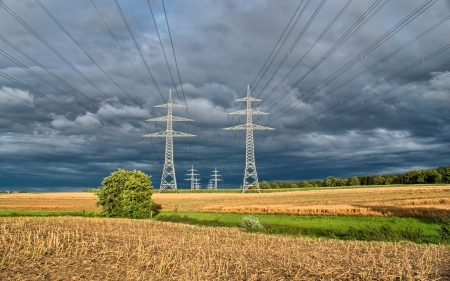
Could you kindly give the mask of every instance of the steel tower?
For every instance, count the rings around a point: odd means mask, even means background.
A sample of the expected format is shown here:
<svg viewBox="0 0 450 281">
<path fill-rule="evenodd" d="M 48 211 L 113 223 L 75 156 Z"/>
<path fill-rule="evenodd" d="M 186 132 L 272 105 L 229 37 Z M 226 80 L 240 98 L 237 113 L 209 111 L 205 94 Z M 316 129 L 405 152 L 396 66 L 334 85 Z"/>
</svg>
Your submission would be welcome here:
<svg viewBox="0 0 450 281">
<path fill-rule="evenodd" d="M 195 174 L 194 172 L 198 170 L 193 169 L 193 164 L 190 170 L 188 170 L 189 174 L 185 174 L 190 176 L 191 177 L 185 180 L 190 180 L 191 182 L 191 190 L 197 189 L 195 187 L 195 183 L 196 177 L 193 177 L 198 175 L 200 174 Z"/>
<path fill-rule="evenodd" d="M 220 175 L 218 175 L 218 172 L 216 167 L 215 170 L 212 172 L 215 174 L 211 175 L 214 178 L 209 181 L 214 183 L 214 186 L 213 184 L 212 189 L 216 189 L 217 191 L 217 185 L 218 181 L 223 181 L 217 177 L 220 177 Z"/>
<path fill-rule="evenodd" d="M 201 188 L 200 181 L 200 179 L 196 178 L 195 179 L 195 189 L 197 190 Z"/>
<path fill-rule="evenodd" d="M 143 137 L 166 137 L 165 159 L 161 181 L 160 190 L 161 191 L 169 188 L 173 190 L 177 190 L 177 185 L 175 173 L 173 151 L 173 137 L 194 137 L 195 135 L 183 133 L 184 132 L 173 131 L 172 126 L 172 122 L 177 121 L 192 121 L 194 120 L 175 116 L 172 115 L 172 108 L 184 108 L 185 106 L 178 104 L 172 103 L 171 89 L 170 91 L 168 103 L 160 105 L 153 106 L 159 108 L 167 108 L 168 112 L 167 116 L 160 117 L 146 120 L 147 121 L 167 121 L 167 127 L 166 131 L 150 134 L 144 135 Z"/>
<path fill-rule="evenodd" d="M 246 109 L 230 113 L 235 115 L 246 116 L 246 124 L 226 128 L 223 130 L 235 130 L 246 131 L 246 162 L 243 181 L 242 192 L 243 194 L 248 188 L 253 188 L 260 192 L 258 179 L 255 160 L 254 151 L 254 140 L 253 131 L 258 130 L 276 130 L 273 128 L 258 125 L 253 123 L 252 115 L 262 115 L 269 114 L 264 112 L 256 110 L 253 110 L 251 106 L 252 102 L 259 102 L 263 100 L 250 97 L 250 90 L 248 85 L 247 88 L 247 97 L 235 100 L 241 102 L 246 102 L 247 104 Z"/>
</svg>

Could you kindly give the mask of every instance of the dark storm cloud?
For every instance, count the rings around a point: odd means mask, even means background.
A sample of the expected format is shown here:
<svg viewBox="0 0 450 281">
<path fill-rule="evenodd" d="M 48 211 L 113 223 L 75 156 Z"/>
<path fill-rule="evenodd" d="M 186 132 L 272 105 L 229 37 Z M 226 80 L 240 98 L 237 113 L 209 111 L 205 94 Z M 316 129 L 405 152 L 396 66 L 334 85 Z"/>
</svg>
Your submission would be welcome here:
<svg viewBox="0 0 450 281">
<path fill-rule="evenodd" d="M 97 187 L 105 175 L 118 168 L 139 169 L 153 175 L 153 181 L 158 188 L 163 161 L 165 139 L 141 139 L 142 135 L 164 130 L 165 123 L 152 124 L 143 120 L 166 114 L 164 109 L 151 107 L 165 102 L 171 87 L 175 103 L 188 103 L 190 117 L 195 120 L 196 139 L 175 139 L 175 159 L 179 186 L 187 186 L 183 176 L 193 163 L 199 171 L 204 185 L 215 166 L 219 168 L 227 186 L 239 186 L 244 166 L 244 132 L 224 132 L 221 128 L 244 123 L 244 118 L 229 118 L 228 113 L 242 108 L 242 104 L 233 101 L 245 94 L 246 85 L 253 82 L 300 2 L 296 1 L 165 1 L 183 87 L 179 83 L 161 1 L 151 1 L 152 7 L 175 83 L 174 87 L 146 1 L 119 1 L 122 10 L 158 87 L 153 82 L 113 1 L 93 1 L 111 30 L 109 30 L 90 1 L 41 1 L 98 65 L 106 71 L 110 78 L 69 38 L 35 1 L 2 1 L 90 81 L 93 85 L 66 64 L 4 9 L 0 6 L 0 35 L 71 85 L 64 84 L 1 40 L 0 48 L 46 80 L 40 80 L 0 54 L 0 70 L 37 92 L 0 76 L 0 88 L 26 101 L 0 92 L 0 154 L 2 166 L 0 186 L 37 188 L 64 187 Z M 322 62 L 293 89 L 291 87 L 316 64 L 375 1 L 353 1 L 318 43 L 282 83 L 283 78 L 304 54 L 348 1 L 327 1 L 297 43 L 271 82 L 267 82 L 319 5 L 319 1 L 311 1 L 262 80 L 252 88 L 252 95 L 264 99 L 262 110 L 269 111 L 271 118 L 262 117 L 259 124 L 275 127 L 278 132 L 256 133 L 256 156 L 260 180 L 293 180 L 380 173 L 401 172 L 414 168 L 425 168 L 448 164 L 450 136 L 450 80 L 445 80 L 380 106 L 355 114 L 344 115 L 334 121 L 333 113 L 352 105 L 355 111 L 362 108 L 362 102 L 425 73 L 420 79 L 365 104 L 376 103 L 447 75 L 450 70 L 448 65 L 434 72 L 430 70 L 448 61 L 450 51 L 447 50 L 344 104 L 340 103 L 427 56 L 450 43 L 447 35 L 450 25 L 448 21 L 364 74 L 331 93 L 338 86 L 397 49 L 450 14 L 449 1 L 438 1 L 340 76 L 288 115 L 283 110 L 305 99 L 332 74 L 383 35 L 424 1 L 390 1 L 353 35 Z M 193 127 L 187 124 L 174 124 L 175 130 L 193 133 Z M 299 122 L 317 114 L 305 127 Z M 178 109 L 173 113 L 186 117 L 186 112 Z M 336 106 L 334 110 L 326 111 L 330 106 Z"/>
</svg>

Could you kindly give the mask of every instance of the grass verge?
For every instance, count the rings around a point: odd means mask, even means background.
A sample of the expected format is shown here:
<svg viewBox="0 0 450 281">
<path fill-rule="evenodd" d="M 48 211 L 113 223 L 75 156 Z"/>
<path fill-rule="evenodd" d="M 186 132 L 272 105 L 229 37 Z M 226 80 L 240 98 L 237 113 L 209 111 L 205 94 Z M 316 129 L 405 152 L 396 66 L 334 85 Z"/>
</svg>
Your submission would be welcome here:
<svg viewBox="0 0 450 281">
<path fill-rule="evenodd" d="M 373 217 L 318 216 L 297 216 L 275 215 L 255 215 L 263 225 L 262 229 L 252 231 L 268 234 L 316 237 L 329 238 L 347 240 L 382 241 L 409 241 L 422 244 L 450 244 L 450 219 L 397 218 Z M 162 212 L 156 218 L 157 220 L 198 225 L 221 227 L 238 227 L 241 220 L 244 215 L 240 214 L 193 213 Z"/>
</svg>

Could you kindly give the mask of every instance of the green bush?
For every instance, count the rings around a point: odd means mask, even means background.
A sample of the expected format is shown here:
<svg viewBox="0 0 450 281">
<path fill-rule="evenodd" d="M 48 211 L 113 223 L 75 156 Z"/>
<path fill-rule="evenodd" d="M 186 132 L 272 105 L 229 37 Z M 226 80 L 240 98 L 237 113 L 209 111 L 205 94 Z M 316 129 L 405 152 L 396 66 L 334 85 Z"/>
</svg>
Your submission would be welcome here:
<svg viewBox="0 0 450 281">
<path fill-rule="evenodd" d="M 153 187 L 150 180 L 151 177 L 140 171 L 129 171 L 120 169 L 112 173 L 102 181 L 102 185 L 96 193 L 99 199 L 96 205 L 102 207 L 101 215 L 108 217 L 120 217 L 141 219 L 142 218 L 150 218 L 153 205 L 151 198 Z"/>
<path fill-rule="evenodd" d="M 258 218 L 254 216 L 248 215 L 249 216 L 244 216 L 241 221 L 240 224 L 241 227 L 251 230 L 255 230 L 262 229 L 263 227 L 260 223 Z"/>
</svg>

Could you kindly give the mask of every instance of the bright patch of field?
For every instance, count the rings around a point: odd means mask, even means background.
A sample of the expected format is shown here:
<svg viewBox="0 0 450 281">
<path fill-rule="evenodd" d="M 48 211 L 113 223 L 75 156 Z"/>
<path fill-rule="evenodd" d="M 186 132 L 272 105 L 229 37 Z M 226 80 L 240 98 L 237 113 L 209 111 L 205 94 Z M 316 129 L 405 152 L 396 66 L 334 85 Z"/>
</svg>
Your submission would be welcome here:
<svg viewBox="0 0 450 281">
<path fill-rule="evenodd" d="M 248 233 L 236 228 L 211 228 L 158 222 L 120 219 L 78 218 L 63 217 L 65 218 L 0 218 L 0 280 L 269 280 L 450 280 L 449 262 L 450 248 L 434 245 L 420 245 L 405 243 L 391 243 L 324 240 L 301 238 L 289 238 Z"/>
<path fill-rule="evenodd" d="M 100 210 L 95 205 L 97 198 L 95 194 L 86 192 L 55 192 L 53 193 L 28 193 L 6 194 L 0 195 L 0 210 L 12 210 L 35 211 L 82 211 L 80 210 L 91 211 Z"/>
<path fill-rule="evenodd" d="M 417 217 L 444 216 L 450 215 L 450 187 L 445 186 L 416 187 L 389 187 L 309 190 L 301 191 L 256 194 L 252 193 L 245 194 L 235 193 L 160 193 L 156 191 L 152 199 L 165 211 L 172 211 L 177 207 L 179 211 L 200 212 L 273 214 L 308 215 L 331 215 L 384 216 Z M 78 192 L 74 193 L 8 194 L 0 195 L 0 210 L 53 211 L 96 211 L 95 203 L 97 199 L 93 193 Z"/>
</svg>

